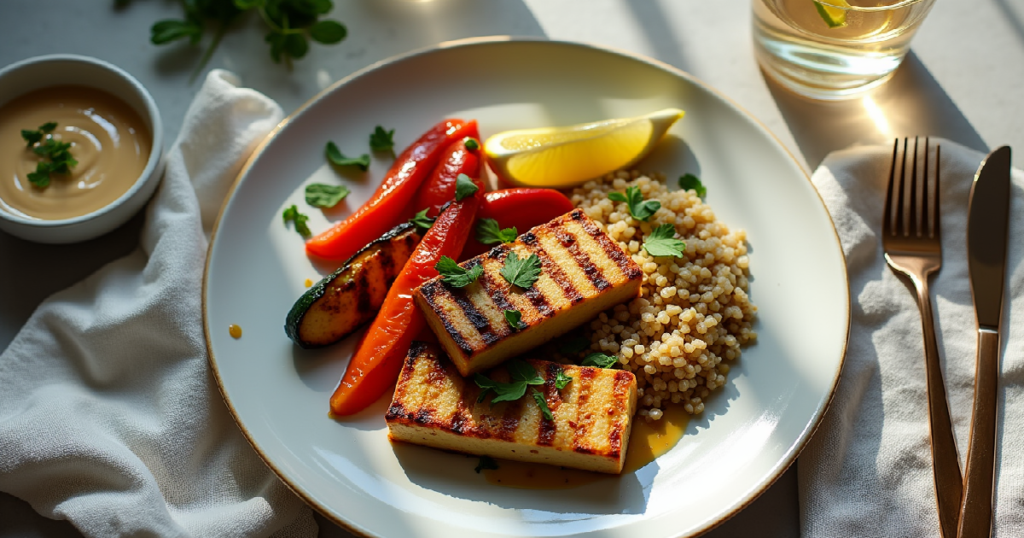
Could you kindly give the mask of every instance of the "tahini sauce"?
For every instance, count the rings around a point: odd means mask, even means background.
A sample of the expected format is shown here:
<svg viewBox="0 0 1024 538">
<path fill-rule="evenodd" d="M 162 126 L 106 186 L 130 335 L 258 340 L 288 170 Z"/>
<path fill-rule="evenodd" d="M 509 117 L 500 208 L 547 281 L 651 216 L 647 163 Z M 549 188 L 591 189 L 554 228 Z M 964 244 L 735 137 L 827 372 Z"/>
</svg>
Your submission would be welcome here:
<svg viewBox="0 0 1024 538">
<path fill-rule="evenodd" d="M 103 91 L 79 86 L 59 86 L 32 91 L 13 100 L 0 107 L 0 208 L 16 215 L 45 220 L 59 220 L 87 214 L 102 208 L 127 192 L 144 170 L 151 151 L 151 136 L 140 116 L 123 101 Z M 57 140 L 71 143 L 70 153 L 79 163 L 67 174 L 51 174 L 51 182 L 47 188 L 36 188 L 27 178 L 42 158 L 33 153 L 21 136 L 21 129 L 35 130 L 46 122 L 57 122 L 58 126 L 51 134 Z"/>
</svg>

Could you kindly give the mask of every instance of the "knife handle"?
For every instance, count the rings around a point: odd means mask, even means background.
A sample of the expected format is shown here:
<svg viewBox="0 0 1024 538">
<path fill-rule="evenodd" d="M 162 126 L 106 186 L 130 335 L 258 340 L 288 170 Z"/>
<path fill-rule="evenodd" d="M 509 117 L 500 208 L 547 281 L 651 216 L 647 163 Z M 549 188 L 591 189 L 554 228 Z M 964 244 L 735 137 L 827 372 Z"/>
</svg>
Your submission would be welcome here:
<svg viewBox="0 0 1024 538">
<path fill-rule="evenodd" d="M 986 328 L 979 328 L 974 399 L 963 495 L 959 517 L 958 538 L 984 538 L 990 536 L 992 523 L 992 506 L 994 491 L 994 475 L 997 398 L 999 363 L 999 332 Z"/>
</svg>

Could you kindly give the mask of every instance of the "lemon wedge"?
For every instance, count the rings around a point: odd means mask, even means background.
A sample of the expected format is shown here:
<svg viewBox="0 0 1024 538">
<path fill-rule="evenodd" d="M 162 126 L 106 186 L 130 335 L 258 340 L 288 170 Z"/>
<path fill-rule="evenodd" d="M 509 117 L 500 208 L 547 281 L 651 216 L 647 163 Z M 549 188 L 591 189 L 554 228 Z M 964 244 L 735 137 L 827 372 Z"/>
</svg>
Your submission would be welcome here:
<svg viewBox="0 0 1024 538">
<path fill-rule="evenodd" d="M 815 0 L 814 3 L 819 14 L 825 22 L 831 28 L 846 27 L 846 23 L 847 10 L 832 6 L 852 7 L 846 0 L 827 0 L 831 5 L 823 4 Z"/>
<path fill-rule="evenodd" d="M 492 169 L 505 180 L 518 186 L 564 188 L 574 186 L 616 170 L 626 168 L 643 158 L 665 134 L 672 125 L 685 114 L 681 109 L 669 108 L 639 117 L 613 119 L 569 126 L 506 131 L 490 137 L 484 144 L 485 155 Z"/>
</svg>

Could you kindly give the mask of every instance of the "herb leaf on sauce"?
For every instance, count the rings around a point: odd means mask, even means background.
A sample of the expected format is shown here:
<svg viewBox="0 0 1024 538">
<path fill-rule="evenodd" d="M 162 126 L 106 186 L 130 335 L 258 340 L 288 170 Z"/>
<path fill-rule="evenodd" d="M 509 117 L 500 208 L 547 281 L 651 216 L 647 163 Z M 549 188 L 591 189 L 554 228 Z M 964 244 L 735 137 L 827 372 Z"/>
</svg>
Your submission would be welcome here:
<svg viewBox="0 0 1024 538">
<path fill-rule="evenodd" d="M 459 265 L 456 261 L 447 256 L 442 256 L 434 267 L 443 278 L 443 282 L 457 288 L 461 288 L 467 286 L 475 281 L 482 275 L 483 269 L 481 265 L 476 265 L 467 270 Z"/>
<path fill-rule="evenodd" d="M 643 249 L 651 255 L 656 257 L 665 256 L 679 257 L 683 256 L 683 251 L 686 247 L 685 242 L 674 238 L 676 232 L 674 225 L 667 223 L 659 226 L 653 230 L 645 239 L 643 245 Z"/>
<path fill-rule="evenodd" d="M 351 192 L 347 187 L 340 185 L 331 185 L 316 183 L 305 186 L 305 200 L 310 205 L 321 208 L 330 208 L 336 205 Z"/>
<path fill-rule="evenodd" d="M 21 134 L 34 153 L 44 159 L 37 163 L 36 170 L 27 175 L 29 181 L 38 188 L 45 188 L 49 186 L 51 173 L 65 174 L 70 172 L 70 168 L 76 166 L 79 162 L 70 154 L 71 143 L 58 141 L 51 137 L 43 138 L 57 128 L 57 122 L 46 122 L 36 130 L 21 130 Z"/>
<path fill-rule="evenodd" d="M 332 141 L 328 141 L 325 148 L 325 155 L 329 162 L 337 166 L 356 166 L 362 171 L 367 171 L 370 164 L 370 159 L 369 154 L 363 154 L 359 157 L 347 157 L 341 153 L 336 144 Z"/>
<path fill-rule="evenodd" d="M 639 221 L 647 221 L 661 206 L 661 202 L 653 200 L 645 201 L 639 187 L 633 186 L 627 188 L 625 194 L 618 192 L 612 192 L 608 194 L 608 198 L 613 201 L 622 202 L 627 203 L 628 208 L 632 217 Z"/>
<path fill-rule="evenodd" d="M 527 258 L 519 259 L 515 252 L 509 252 L 500 273 L 510 284 L 525 289 L 530 288 L 539 278 L 541 271 L 541 264 L 539 259 L 536 254 L 530 254 Z"/>
<path fill-rule="evenodd" d="M 478 224 L 476 230 L 476 238 L 481 244 L 488 245 L 500 243 L 513 243 L 518 235 L 516 227 L 500 229 L 497 219 L 483 218 Z"/>
<path fill-rule="evenodd" d="M 297 232 L 305 238 L 307 238 L 312 235 L 306 223 L 308 221 L 309 217 L 298 210 L 297 206 L 294 204 L 284 210 L 282 215 L 285 226 L 290 221 L 294 223 L 294 227 Z"/>
</svg>

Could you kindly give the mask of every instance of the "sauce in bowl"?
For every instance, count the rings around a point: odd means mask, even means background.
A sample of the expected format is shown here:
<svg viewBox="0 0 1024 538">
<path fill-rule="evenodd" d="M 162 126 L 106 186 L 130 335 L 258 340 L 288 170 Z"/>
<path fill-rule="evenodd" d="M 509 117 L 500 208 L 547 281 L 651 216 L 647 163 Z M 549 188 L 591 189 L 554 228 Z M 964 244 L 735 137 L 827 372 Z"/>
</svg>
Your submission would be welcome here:
<svg viewBox="0 0 1024 538">
<path fill-rule="evenodd" d="M 81 86 L 57 86 L 36 90 L 18 97 L 0 107 L 0 208 L 16 215 L 43 220 L 61 220 L 88 214 L 107 206 L 127 192 L 145 170 L 152 146 L 152 138 L 141 117 L 127 104 L 106 92 Z M 35 187 L 27 178 L 43 158 L 35 154 L 22 137 L 21 129 L 35 130 L 47 122 L 57 122 L 57 128 L 50 134 L 54 139 L 71 144 L 70 153 L 79 163 L 66 174 L 52 174 L 49 186 L 43 188 Z"/>
</svg>

